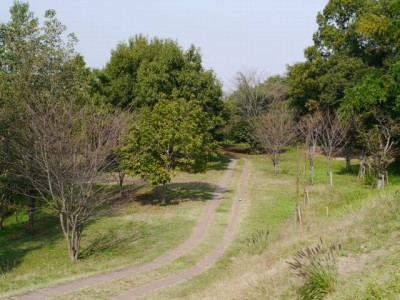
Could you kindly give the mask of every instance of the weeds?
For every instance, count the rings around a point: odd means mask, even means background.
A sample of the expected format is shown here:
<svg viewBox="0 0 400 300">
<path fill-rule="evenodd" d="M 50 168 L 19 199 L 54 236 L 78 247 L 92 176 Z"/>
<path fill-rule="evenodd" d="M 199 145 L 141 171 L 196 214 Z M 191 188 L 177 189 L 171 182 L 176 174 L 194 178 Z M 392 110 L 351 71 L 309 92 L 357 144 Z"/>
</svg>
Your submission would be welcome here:
<svg viewBox="0 0 400 300">
<path fill-rule="evenodd" d="M 304 279 L 303 284 L 299 290 L 299 294 L 300 298 L 305 300 L 318 299 L 323 299 L 326 295 L 335 291 L 337 284 L 338 271 L 336 258 L 337 252 L 340 248 L 340 245 L 334 245 L 328 248 L 324 246 L 322 239 L 320 241 L 315 247 L 311 248 L 308 247 L 304 250 L 298 251 L 295 255 L 293 261 L 288 263 L 295 272 L 296 275 Z"/>
<path fill-rule="evenodd" d="M 248 251 L 251 255 L 257 255 L 262 253 L 266 248 L 268 244 L 268 241 L 269 231 L 264 231 L 262 228 L 261 230 L 257 230 L 251 237 L 246 239 L 246 243 Z"/>
<path fill-rule="evenodd" d="M 8 273 L 16 266 L 17 262 L 16 260 L 3 260 L 5 261 L 0 261 L 0 276 L 4 276 Z"/>
</svg>

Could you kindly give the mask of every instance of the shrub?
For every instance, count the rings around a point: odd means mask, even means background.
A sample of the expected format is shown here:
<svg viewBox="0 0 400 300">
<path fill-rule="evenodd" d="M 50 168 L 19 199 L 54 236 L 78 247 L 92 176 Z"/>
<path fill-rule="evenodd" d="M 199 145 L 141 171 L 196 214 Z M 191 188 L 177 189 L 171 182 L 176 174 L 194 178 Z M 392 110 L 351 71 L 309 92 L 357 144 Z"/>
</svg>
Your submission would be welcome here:
<svg viewBox="0 0 400 300">
<path fill-rule="evenodd" d="M 328 294 L 329 294 L 336 290 L 338 273 L 336 255 L 337 257 L 337 252 L 340 248 L 340 245 L 334 245 L 328 248 L 324 246 L 322 239 L 320 241 L 315 247 L 311 248 L 307 247 L 305 250 L 299 251 L 295 254 L 293 261 L 287 262 L 294 271 L 296 275 L 304 279 L 303 285 L 299 288 L 299 294 L 300 298 L 306 300 L 317 299 L 321 299 Z"/>
</svg>

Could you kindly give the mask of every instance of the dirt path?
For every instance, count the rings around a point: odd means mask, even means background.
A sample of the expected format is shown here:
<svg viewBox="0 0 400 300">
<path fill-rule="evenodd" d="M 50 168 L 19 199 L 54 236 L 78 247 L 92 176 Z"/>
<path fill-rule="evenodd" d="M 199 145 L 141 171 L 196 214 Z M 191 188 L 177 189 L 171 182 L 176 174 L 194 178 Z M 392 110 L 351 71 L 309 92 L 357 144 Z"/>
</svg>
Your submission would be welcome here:
<svg viewBox="0 0 400 300">
<path fill-rule="evenodd" d="M 234 199 L 233 207 L 228 227 L 221 244 L 216 248 L 205 258 L 192 267 L 188 269 L 163 279 L 157 280 L 148 284 L 132 289 L 129 293 L 112 298 L 114 300 L 118 300 L 133 299 L 144 295 L 153 291 L 173 285 L 179 282 L 187 280 L 201 273 L 214 264 L 217 260 L 221 258 L 224 253 L 227 246 L 233 239 L 240 211 L 241 203 L 239 200 L 243 196 L 248 180 L 250 173 L 250 165 L 249 161 L 245 159 L 245 165 L 240 179 L 239 186 Z"/>
<path fill-rule="evenodd" d="M 60 285 L 55 286 L 32 292 L 19 296 L 10 297 L 10 299 L 26 300 L 43 299 L 54 297 L 79 289 L 90 287 L 90 286 L 104 282 L 118 279 L 130 276 L 140 272 L 152 270 L 173 261 L 188 252 L 198 244 L 204 237 L 207 229 L 214 215 L 220 199 L 231 176 L 238 160 L 233 159 L 230 163 L 213 194 L 213 197 L 192 233 L 191 237 L 183 243 L 175 248 L 168 251 L 161 256 L 150 262 L 135 266 L 121 269 L 116 271 L 108 272 L 98 275 L 91 276 L 86 278 L 76 280 Z"/>
</svg>

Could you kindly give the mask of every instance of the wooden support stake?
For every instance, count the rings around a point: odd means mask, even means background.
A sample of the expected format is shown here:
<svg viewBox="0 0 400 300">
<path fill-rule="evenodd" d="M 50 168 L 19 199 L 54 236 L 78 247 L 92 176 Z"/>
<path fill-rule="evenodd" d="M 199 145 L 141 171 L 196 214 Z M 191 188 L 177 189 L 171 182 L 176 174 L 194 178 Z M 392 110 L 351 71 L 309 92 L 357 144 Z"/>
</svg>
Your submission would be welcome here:
<svg viewBox="0 0 400 300">
<path fill-rule="evenodd" d="M 307 188 L 304 192 L 304 205 L 306 208 L 309 204 L 309 193 Z"/>
</svg>

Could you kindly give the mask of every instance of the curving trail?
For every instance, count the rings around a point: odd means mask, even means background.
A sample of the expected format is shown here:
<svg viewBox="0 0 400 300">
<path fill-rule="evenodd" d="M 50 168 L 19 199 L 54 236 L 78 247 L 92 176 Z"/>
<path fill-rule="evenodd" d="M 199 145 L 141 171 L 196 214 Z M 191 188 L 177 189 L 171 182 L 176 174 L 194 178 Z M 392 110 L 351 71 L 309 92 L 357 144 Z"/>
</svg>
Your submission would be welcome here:
<svg viewBox="0 0 400 300">
<path fill-rule="evenodd" d="M 214 264 L 217 260 L 221 258 L 224 253 L 227 246 L 233 239 L 240 211 L 241 203 L 237 200 L 242 197 L 246 188 L 250 173 L 250 162 L 245 158 L 245 163 L 239 184 L 239 188 L 236 193 L 232 211 L 228 227 L 221 244 L 216 248 L 205 258 L 190 268 L 163 279 L 157 280 L 143 286 L 140 286 L 123 295 L 112 298 L 114 300 L 126 300 L 134 299 L 156 290 L 170 286 L 198 275 Z"/>
<path fill-rule="evenodd" d="M 186 253 L 187 253 L 199 243 L 204 237 L 207 229 L 215 213 L 221 197 L 237 163 L 237 159 L 232 159 L 229 165 L 213 194 L 213 198 L 209 203 L 206 209 L 195 228 L 190 238 L 180 245 L 175 248 L 168 251 L 164 254 L 150 262 L 139 265 L 88 277 L 86 278 L 76 280 L 60 285 L 58 285 L 18 296 L 10 297 L 10 299 L 27 300 L 36 300 L 56 297 L 75 290 L 89 287 L 101 283 L 126 277 L 145 271 L 155 269 L 175 260 Z"/>
</svg>

